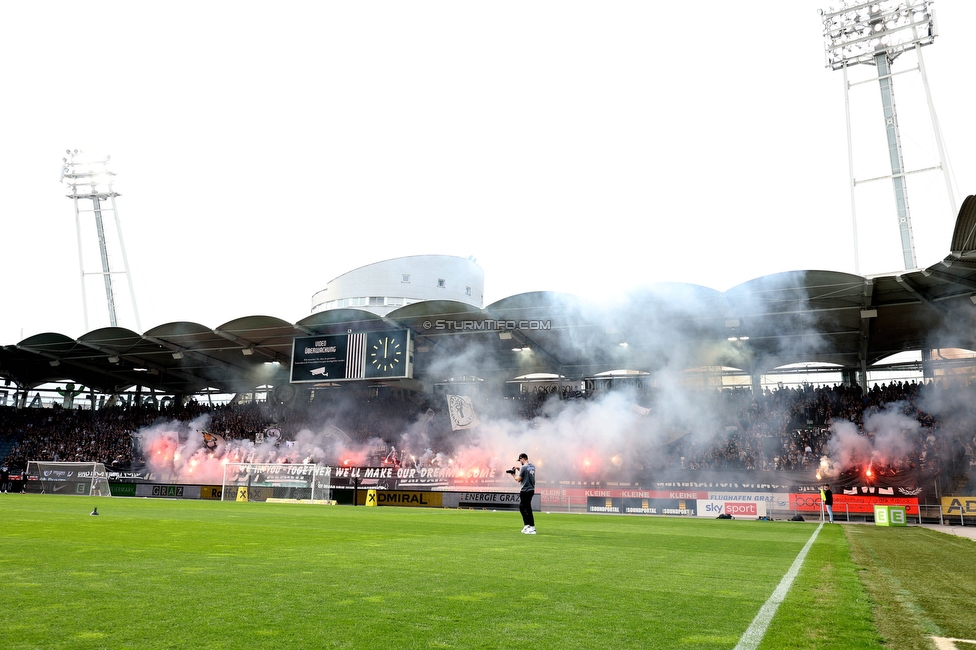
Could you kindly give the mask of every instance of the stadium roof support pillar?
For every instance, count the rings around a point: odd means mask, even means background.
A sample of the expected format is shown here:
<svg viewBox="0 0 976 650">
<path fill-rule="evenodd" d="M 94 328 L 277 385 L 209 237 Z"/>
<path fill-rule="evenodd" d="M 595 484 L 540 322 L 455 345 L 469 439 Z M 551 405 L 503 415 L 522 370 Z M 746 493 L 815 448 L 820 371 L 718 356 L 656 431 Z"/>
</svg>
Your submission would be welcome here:
<svg viewBox="0 0 976 650">
<path fill-rule="evenodd" d="M 922 362 L 923 380 L 929 380 L 934 379 L 935 375 L 934 371 L 933 350 L 930 348 L 923 347 L 921 351 Z"/>
<path fill-rule="evenodd" d="M 16 409 L 24 409 L 27 405 L 27 399 L 29 390 L 29 386 L 27 384 L 15 381 L 17 392 L 15 392 L 15 396 L 14 405 Z"/>
<path fill-rule="evenodd" d="M 904 168 L 903 156 L 888 57 L 888 53 L 883 51 L 874 56 L 878 71 L 878 77 L 880 85 L 891 169 L 891 176 L 896 205 L 898 224 L 902 247 L 903 260 L 906 271 L 916 267 L 916 260 Z"/>
<path fill-rule="evenodd" d="M 874 307 L 874 280 L 865 278 L 861 308 L 861 320 L 858 356 L 859 366 L 857 381 L 863 392 L 867 393 L 867 359 L 869 347 L 871 322 L 878 312 Z"/>
</svg>

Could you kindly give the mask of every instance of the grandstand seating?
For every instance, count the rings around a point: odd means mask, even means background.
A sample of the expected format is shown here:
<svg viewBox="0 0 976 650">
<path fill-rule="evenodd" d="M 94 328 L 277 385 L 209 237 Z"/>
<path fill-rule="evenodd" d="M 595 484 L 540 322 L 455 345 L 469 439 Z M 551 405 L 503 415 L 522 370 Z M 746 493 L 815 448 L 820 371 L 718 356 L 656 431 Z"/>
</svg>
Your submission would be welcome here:
<svg viewBox="0 0 976 650">
<path fill-rule="evenodd" d="M 923 410 L 927 397 L 940 396 L 941 387 L 911 382 L 876 386 L 863 395 L 858 387 L 807 387 L 766 390 L 754 396 L 751 390 L 712 392 L 716 412 L 723 414 L 705 443 L 702 436 L 679 436 L 668 447 L 664 467 L 689 471 L 731 469 L 805 471 L 817 466 L 831 438 L 831 423 L 842 418 L 862 427 L 866 415 L 897 403 L 899 412 L 919 423 L 910 447 L 892 466 L 946 471 L 950 476 L 969 477 L 963 488 L 971 495 L 976 487 L 976 469 L 970 467 L 974 442 L 974 416 L 964 409 L 961 417 Z M 439 427 L 450 434 L 449 422 L 439 401 L 393 393 L 366 392 L 356 394 L 355 401 L 321 399 L 286 409 L 266 403 L 235 404 L 213 407 L 192 402 L 160 411 L 152 407 L 114 407 L 96 411 L 0 407 L 0 442 L 4 461 L 14 467 L 23 467 L 28 460 L 93 461 L 122 470 L 144 462 L 131 445 L 131 434 L 158 421 L 175 420 L 186 422 L 205 414 L 209 416 L 208 429 L 227 439 L 252 438 L 272 426 L 281 431 L 282 440 L 292 440 L 303 428 L 320 430 L 327 422 L 337 425 L 358 444 L 379 440 L 402 451 L 410 444 L 400 437 L 427 412 L 433 414 L 432 449 L 425 449 L 425 457 L 452 453 L 450 435 L 437 436 Z M 570 403 L 594 398 L 584 393 L 542 389 L 516 396 L 498 397 L 515 419 L 545 418 L 551 415 L 550 399 Z M 635 394 L 635 401 L 652 405 L 657 397 L 653 388 Z M 952 389 L 964 395 L 974 389 L 967 383 Z M 633 458 L 635 466 L 650 459 Z M 662 450 L 653 450 L 659 462 Z M 483 408 L 499 407 L 485 402 Z M 445 448 L 435 448 L 439 440 Z"/>
</svg>

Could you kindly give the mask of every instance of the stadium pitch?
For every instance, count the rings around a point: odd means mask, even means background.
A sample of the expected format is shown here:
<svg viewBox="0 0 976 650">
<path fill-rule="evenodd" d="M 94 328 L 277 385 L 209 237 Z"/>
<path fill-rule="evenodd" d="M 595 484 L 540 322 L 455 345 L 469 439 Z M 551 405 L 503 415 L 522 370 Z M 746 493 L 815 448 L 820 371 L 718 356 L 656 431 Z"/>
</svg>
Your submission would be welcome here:
<svg viewBox="0 0 976 650">
<path fill-rule="evenodd" d="M 335 507 L 314 505 L 6 495 L 0 501 L 1 532 L 0 579 L 6 598 L 0 613 L 0 647 L 11 649 L 120 648 L 735 648 L 820 525 L 808 523 L 557 514 L 537 516 L 538 536 L 520 535 L 520 516 L 511 512 Z M 755 648 L 934 648 L 931 636 L 973 638 L 976 543 L 923 529 L 830 525 L 822 527 Z"/>
</svg>

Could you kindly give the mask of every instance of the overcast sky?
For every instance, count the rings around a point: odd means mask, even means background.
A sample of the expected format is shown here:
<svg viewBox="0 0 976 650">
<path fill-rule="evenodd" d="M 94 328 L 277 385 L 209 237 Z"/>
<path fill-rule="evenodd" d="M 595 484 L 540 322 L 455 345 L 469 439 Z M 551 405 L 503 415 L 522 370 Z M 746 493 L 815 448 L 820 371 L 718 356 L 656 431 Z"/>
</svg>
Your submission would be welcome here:
<svg viewBox="0 0 976 650">
<path fill-rule="evenodd" d="M 123 232 L 143 330 L 182 319 L 214 327 L 241 316 L 263 313 L 294 322 L 310 314 L 311 295 L 343 272 L 380 260 L 410 254 L 474 255 L 485 271 L 485 304 L 516 293 L 548 289 L 601 298 L 654 282 L 685 281 L 723 290 L 762 275 L 801 268 L 855 272 L 842 73 L 826 69 L 819 2 L 770 0 L 746 3 L 706 0 L 693 3 L 605 2 L 338 2 L 4 3 L 0 9 L 0 87 L 3 91 L 0 169 L 4 287 L 0 311 L 0 345 L 50 330 L 77 337 L 85 332 L 74 211 L 58 176 L 66 148 L 111 155 Z M 960 202 L 976 189 L 976 135 L 972 126 L 971 26 L 976 23 L 976 2 L 940 0 L 935 4 L 940 36 L 923 55 Z M 862 185 L 857 198 L 861 274 L 903 270 L 890 180 Z M 940 173 L 910 175 L 908 188 L 919 267 L 931 266 L 946 257 L 954 222 Z M 853 88 L 850 107 L 855 125 L 855 176 L 864 179 L 889 173 L 877 80 Z M 894 78 L 907 169 L 938 164 L 920 73 L 907 72 Z M 89 289 L 90 329 L 107 324 L 103 295 Z M 873 66 L 852 69 L 852 82 L 877 75 Z M 916 67 L 913 54 L 896 60 L 895 71 Z M 139 329 L 126 312 L 120 325 Z"/>
</svg>

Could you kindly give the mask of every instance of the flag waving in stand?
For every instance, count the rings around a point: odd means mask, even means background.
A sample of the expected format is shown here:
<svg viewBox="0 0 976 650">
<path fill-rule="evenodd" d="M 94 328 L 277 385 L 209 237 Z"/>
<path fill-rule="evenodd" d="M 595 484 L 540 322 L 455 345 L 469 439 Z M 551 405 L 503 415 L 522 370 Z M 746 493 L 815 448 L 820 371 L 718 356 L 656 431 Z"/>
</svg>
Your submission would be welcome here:
<svg viewBox="0 0 976 650">
<path fill-rule="evenodd" d="M 471 428 L 477 424 L 477 419 L 471 398 L 467 396 L 451 395 L 447 395 L 448 409 L 451 421 L 452 431 L 454 431 Z"/>
</svg>

